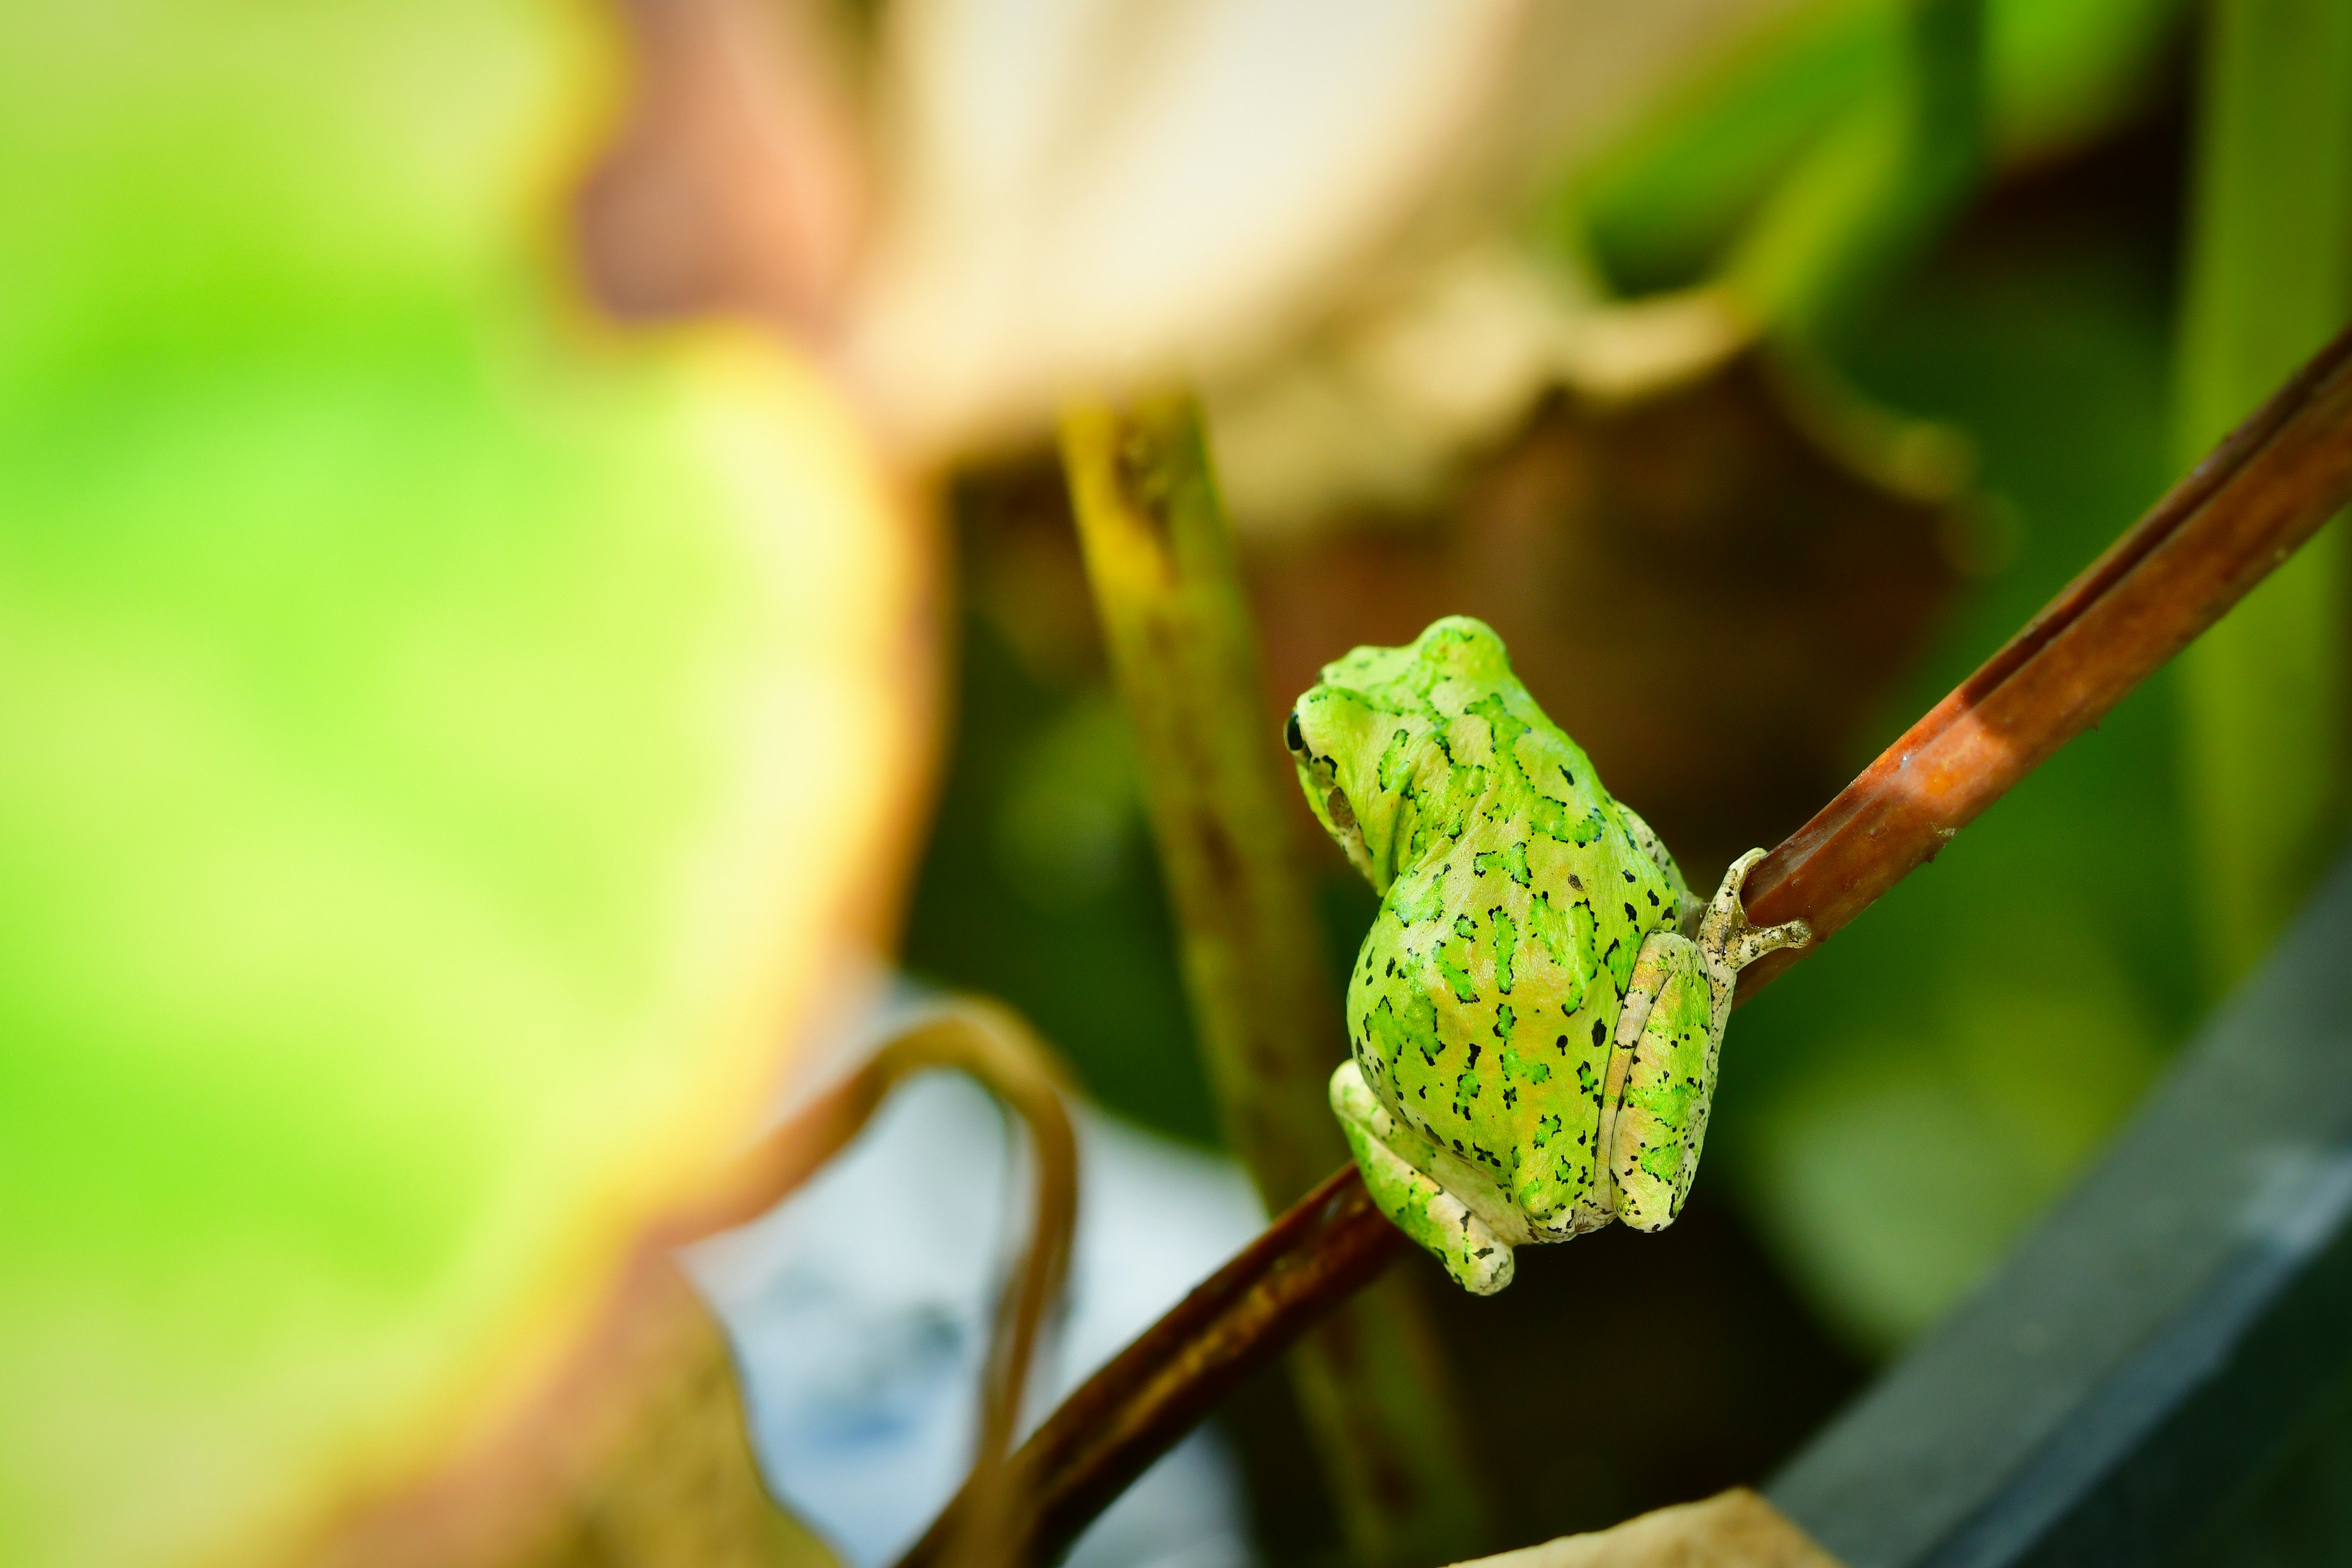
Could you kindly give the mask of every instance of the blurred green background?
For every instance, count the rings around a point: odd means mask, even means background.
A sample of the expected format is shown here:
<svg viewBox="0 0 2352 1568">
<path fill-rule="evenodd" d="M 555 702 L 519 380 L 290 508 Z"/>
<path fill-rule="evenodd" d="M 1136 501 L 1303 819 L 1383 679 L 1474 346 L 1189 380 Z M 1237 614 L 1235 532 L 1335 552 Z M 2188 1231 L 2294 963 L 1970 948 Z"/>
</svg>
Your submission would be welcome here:
<svg viewBox="0 0 2352 1568">
<path fill-rule="evenodd" d="M 420 1415 L 530 1365 L 646 1195 L 621 1191 L 723 1076 L 746 1076 L 689 1016 L 716 945 L 680 942 L 681 916 L 725 888 L 710 858 L 753 867 L 751 842 L 712 843 L 743 788 L 747 721 L 792 713 L 773 701 L 808 597 L 776 579 L 856 551 L 804 549 L 775 516 L 872 530 L 881 513 L 826 447 L 820 393 L 740 347 L 625 344 L 568 296 L 553 213 L 592 108 L 599 47 L 576 18 L 523 5 L 10 5 L 0 15 L 0 1562 L 176 1563 L 293 1515 L 394 1448 Z M 824 673 L 802 661 L 795 695 L 825 695 Z M 763 456 L 721 461 L 753 430 Z"/>
<path fill-rule="evenodd" d="M 120 1428 L 71 1418 L 73 1335 L 131 1327 L 148 1484 L 206 1505 L 317 1439 L 305 1344 L 373 1345 L 341 1371 L 365 1392 L 413 1381 L 441 1317 L 478 1312 L 512 1263 L 447 1253 L 501 1155 L 500 1123 L 575 1088 L 571 1052 L 627 1066 L 652 914 L 721 770 L 702 704 L 758 611 L 706 442 L 718 393 L 598 340 L 570 296 L 554 149 L 599 70 L 551 12 L 428 5 L 8 7 L 0 19 L 0 1560 L 36 1560 L 57 1511 L 106 1500 Z M 1652 415 L 1591 407 L 1562 387 L 1466 459 L 1438 500 L 1242 539 L 1268 648 L 1268 713 L 1351 639 L 1394 639 L 1439 609 L 1486 616 L 1511 635 L 1533 685 L 1704 883 L 1748 842 L 1772 843 L 2023 622 L 2343 320 L 2352 305 L 2352 6 L 2302 0 L 1815 0 L 1693 69 L 1501 224 L 1514 253 L 1620 300 L 1708 286 L 1762 321 L 1765 345 Z M 1605 1234 L 1524 1258 L 1519 1284 L 1492 1303 L 1433 1290 L 1509 1540 L 1526 1542 L 1763 1476 L 1886 1358 L 1952 1305 L 2115 1127 L 2209 1006 L 2257 962 L 2344 836 L 2351 571 L 2338 524 L 2229 620 L 1735 1022 L 1700 1194 L 1668 1238 Z M 1196 1144 L 1218 1142 L 1134 773 L 1052 457 L 1040 447 L 955 466 L 944 482 L 953 556 L 951 735 L 906 930 L 907 967 L 1022 1007 L 1112 1110 Z M 1577 629 L 1621 591 L 1685 603 L 1694 647 L 1724 625 L 1788 627 L 1760 738 L 1651 684 L 1596 679 Z M 1285 1384 L 1250 1386 L 1237 1421 L 1270 1557 L 1311 1560 L 1338 1548 Z M 1704 516 L 1601 481 L 1738 454 L 1756 487 Z M 1298 810 L 1339 976 L 1373 906 Z M 1508 1353 L 1574 1321 L 1601 1279 L 1625 1312 L 1612 1364 Z M 1606 1456 L 1542 1441 L 1564 1407 L 1632 1412 Z M 1896 449 L 1967 455 L 1958 498 L 1903 491 Z M 438 1055 L 376 1097 L 351 1079 L 352 1043 Z M 228 1250 L 244 1269 L 239 1290 L 141 1319 Z M 1809 597 L 1763 563 L 1857 563 Z M 91 1561 L 147 1561 L 136 1519 L 89 1547 Z"/>
</svg>

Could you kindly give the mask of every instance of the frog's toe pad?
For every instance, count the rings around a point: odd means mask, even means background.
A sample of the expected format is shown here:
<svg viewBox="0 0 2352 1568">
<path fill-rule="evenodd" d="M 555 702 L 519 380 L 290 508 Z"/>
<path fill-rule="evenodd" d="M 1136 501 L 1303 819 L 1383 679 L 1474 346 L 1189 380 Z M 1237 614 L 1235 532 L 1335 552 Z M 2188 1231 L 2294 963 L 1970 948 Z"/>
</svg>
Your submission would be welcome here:
<svg viewBox="0 0 2352 1568">
<path fill-rule="evenodd" d="M 1459 1211 L 1460 1242 L 1441 1255 L 1441 1260 L 1454 1281 L 1472 1295 L 1486 1296 L 1495 1295 L 1508 1286 L 1516 1274 L 1514 1249 L 1496 1237 L 1487 1226 L 1457 1200 L 1447 1197 L 1444 1202 Z"/>
<path fill-rule="evenodd" d="M 1783 948 L 1803 949 L 1813 941 L 1810 926 L 1802 919 L 1769 927 L 1759 927 L 1749 922 L 1743 902 L 1744 883 L 1749 871 L 1766 857 L 1766 851 L 1757 847 L 1744 854 L 1729 867 L 1717 895 L 1699 924 L 1698 940 L 1703 949 L 1718 957 L 1733 974 L 1767 954 Z"/>
</svg>

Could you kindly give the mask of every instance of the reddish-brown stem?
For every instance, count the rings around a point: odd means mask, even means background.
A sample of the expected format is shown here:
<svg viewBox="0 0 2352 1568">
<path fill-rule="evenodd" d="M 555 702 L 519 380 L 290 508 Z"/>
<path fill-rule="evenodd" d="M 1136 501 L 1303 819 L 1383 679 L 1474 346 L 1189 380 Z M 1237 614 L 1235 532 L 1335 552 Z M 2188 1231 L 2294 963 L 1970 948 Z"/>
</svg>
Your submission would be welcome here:
<svg viewBox="0 0 2352 1568">
<path fill-rule="evenodd" d="M 1889 748 L 1827 806 L 1756 868 L 1746 887 L 1750 916 L 1761 924 L 1803 918 L 1822 938 L 1841 928 L 2224 614 L 2352 498 L 2352 331 L 2329 343 L 2013 638 Z M 1402 1246 L 1349 1167 L 1329 1179 L 1073 1394 L 1006 1464 L 1023 1507 L 1005 1562 L 1046 1562 L 1153 1459 L 1175 1443 L 1240 1378 L 1380 1271 Z M 1743 999 L 1803 953 L 1784 950 L 1742 973 Z M 961 1497 L 905 1562 L 935 1563 L 938 1540 L 968 1504 Z"/>
</svg>

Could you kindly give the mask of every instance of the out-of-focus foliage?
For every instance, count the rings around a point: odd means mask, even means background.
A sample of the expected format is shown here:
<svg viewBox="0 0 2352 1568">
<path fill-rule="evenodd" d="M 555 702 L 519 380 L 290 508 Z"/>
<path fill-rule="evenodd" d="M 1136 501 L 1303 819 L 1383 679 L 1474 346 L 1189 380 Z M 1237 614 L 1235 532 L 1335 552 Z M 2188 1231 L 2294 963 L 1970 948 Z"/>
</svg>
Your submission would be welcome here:
<svg viewBox="0 0 2352 1568">
<path fill-rule="evenodd" d="M 2196 1015 L 2189 900 L 2168 673 L 2057 756 L 1913 877 L 1737 1016 L 1714 1132 L 1717 1176 L 1737 1179 L 1748 1210 L 1826 1308 L 1866 1343 L 1890 1347 L 1925 1325 L 1966 1289 L 2120 1118 Z M 2014 555 L 1962 609 L 1870 744 L 1890 738 L 2005 638 L 2153 500 L 2168 481 L 2166 378 L 2171 305 L 2164 252 L 2170 208 L 2135 198 L 2128 168 L 2093 171 L 2041 204 L 1998 212 L 1857 329 L 1841 356 L 1852 374 L 1890 404 L 1953 419 L 1977 439 L 1986 497 Z"/>
<path fill-rule="evenodd" d="M 322 1493 L 450 1431 L 540 1373 L 635 1223 L 742 1132 L 823 971 L 889 892 L 924 685 L 903 644 L 917 562 L 855 425 L 811 374 L 740 342 L 624 348 L 562 313 L 530 215 L 551 198 L 604 68 L 573 17 L 541 5 L 176 5 L 127 3 L 0 10 L 0 1560 L 55 1565 L 166 1563 L 211 1548 L 252 1562 L 257 1528 L 291 1525 Z"/>
<path fill-rule="evenodd" d="M 1860 1344 L 1884 1350 L 1933 1320 L 2096 1147 L 2193 1020 L 2197 998 L 2169 679 L 2162 679 L 1963 836 L 1951 850 L 1735 1021 L 1707 1180 L 1734 1194 L 1821 1310 Z M 1973 446 L 1983 500 L 1945 545 L 1970 582 L 1924 661 L 1841 760 L 1850 770 L 1980 660 L 2160 492 L 2172 475 L 2168 443 L 2177 148 L 2147 132 L 2074 174 L 2062 163 L 2165 96 L 2183 16 L 2174 5 L 1994 5 L 1985 20 L 1989 174 L 2023 183 L 2019 196 L 1998 196 L 1911 279 L 1856 306 L 1822 342 L 1840 369 L 1885 408 L 1946 420 Z M 1702 78 L 1563 190 L 1592 215 L 1604 260 L 1664 257 L 1623 282 L 1686 283 L 1714 261 L 1806 150 L 1832 130 L 1894 48 L 1895 6 L 1809 9 L 1752 53 Z M 1170 994 L 1132 826 L 1118 874 L 1062 905 L 1054 918 L 1097 956 L 1076 988 L 1043 983 L 1064 947 L 1034 916 L 979 913 L 1045 868 L 1002 855 L 984 877 L 976 829 L 935 850 L 916 927 L 918 956 L 971 982 L 995 975 L 988 943 L 949 936 L 990 929 L 1038 1005 L 1065 1010 L 1060 1037 L 1118 1101 L 1180 1129 L 1197 1126 L 1197 1080 L 1160 1042 L 1172 1022 L 1159 1005 L 1131 1026 L 1113 998 Z M 1026 717 L 1029 703 L 1098 701 L 1072 666 L 1025 652 L 1017 601 L 1033 627 L 1062 624 L 1055 595 L 989 593 L 985 582 L 1037 554 L 982 528 L 978 657 L 953 809 L 1013 814 L 1027 748 L 1066 743 L 1079 723 Z M 1378 588 L 1380 568 L 1261 542 L 1269 641 L 1279 644 Z M 1536 535 L 1524 434 L 1511 455 L 1474 470 L 1496 508 L 1491 524 L 1526 567 L 1507 586 L 1465 575 L 1453 608 L 1496 616 L 1559 540 Z M 1474 526 L 1438 509 L 1387 514 L 1360 555 L 1445 561 Z M 1758 780 L 1719 739 L 1696 733 L 1684 748 L 1718 761 L 1691 789 L 1738 793 Z M 1699 156 L 1747 153 L 1780 135 L 1783 151 L 1733 176 Z M 1339 880 L 1337 949 L 1350 948 L 1365 913 Z M 1617 700 L 1557 671 L 1562 710 Z M 1627 737 L 1677 720 L 1646 707 L 1617 716 Z M 1568 494 L 1585 494 L 1601 468 L 1553 464 Z M 1670 577 L 1690 540 L 1662 534 L 1655 573 Z M 1797 825 L 1793 817 L 1749 828 L 1762 842 Z M 1860 672 L 1829 668 L 1808 678 L 1833 685 Z M 1106 783 L 1105 810 L 1129 798 Z"/>
<path fill-rule="evenodd" d="M 1811 5 L 1677 91 L 1602 157 L 1568 181 L 1551 220 L 1564 244 L 1591 250 L 1619 287 L 1632 292 L 1691 283 L 1717 260 L 1786 179 L 1833 136 L 1841 120 L 1871 113 L 1870 100 L 1904 71 L 1906 12 L 1923 8 L 1912 0 L 1829 0 Z M 2165 51 L 2178 39 L 2183 0 L 1982 0 L 1981 35 L 1984 134 L 1992 161 L 2004 166 L 2046 160 L 2096 136 L 2161 92 Z"/>
<path fill-rule="evenodd" d="M 919 0 L 882 7 L 811 0 L 613 0 L 635 42 L 628 109 L 578 213 L 589 273 L 600 296 L 625 316 L 742 310 L 822 345 L 862 394 L 877 423 L 928 458 L 1037 436 L 1073 389 L 1145 392 L 1176 380 L 1245 383 L 1280 369 L 1318 330 L 1449 294 L 1463 260 L 1508 227 L 1527 196 L 1591 157 L 1671 86 L 1810 0 L 1548 1 L 1328 0 L 1269 9 L 1222 1 L 1168 10 L 1149 0 L 1100 0 L 1042 6 L 975 0 Z M 1479 406 L 1493 367 L 1472 364 L 1465 388 L 1438 401 Z M 1507 402 L 1475 432 L 1489 436 L 1523 405 Z"/>
<path fill-rule="evenodd" d="M 2059 157 L 2161 94 L 2183 7 L 2175 0 L 1821 0 L 1801 5 L 1687 3 L 1668 11 L 1561 5 L 1541 11 L 1485 126 L 1489 139 L 1519 140 L 1519 163 L 1540 165 L 1543 177 L 1514 184 L 1495 174 L 1512 162 L 1487 153 L 1439 188 L 1422 220 L 1330 305 L 1302 348 L 1210 381 L 1210 406 L 1234 502 L 1244 527 L 1297 531 L 1354 510 L 1430 510 L 1552 389 L 1606 403 L 1654 396 L 1713 374 L 1761 335 L 1810 341 L 1845 327 L 1930 249 L 1988 178 Z M 1584 112 L 1516 113 L 1507 106 L 1535 82 L 1580 92 Z"/>
<path fill-rule="evenodd" d="M 916 563 L 852 423 L 815 374 L 711 344 L 628 345 L 550 303 L 558 190 L 611 67 L 552 4 L 280 8 L 119 2 L 0 11 L 0 1560 L 152 1563 L 279 1522 L 530 1380 L 629 1223 L 738 1126 L 818 969 L 895 896 L 892 817 L 919 781 L 924 668 L 903 638 Z M 772 182 L 815 147 L 836 186 L 764 234 L 814 249 L 711 275 L 782 284 L 664 308 L 743 307 L 804 335 L 912 451 L 1041 427 L 1071 386 L 1203 374 L 1233 433 L 1235 486 L 1318 524 L 1442 529 L 1485 507 L 1460 592 L 1537 595 L 1555 521 L 1598 473 L 1681 479 L 1698 441 L 1612 468 L 1593 447 L 1676 421 L 1563 410 L 1573 371 L 1623 352 L 1717 370 L 1745 340 L 1717 318 L 1626 298 L 1720 279 L 1752 235 L 1828 211 L 1787 254 L 1832 308 L 1788 315 L 1868 398 L 1966 433 L 1985 499 L 1973 527 L 1887 542 L 1915 570 L 1872 650 L 1921 647 L 1951 572 L 1973 574 L 1919 668 L 1843 762 L 1858 763 L 2011 632 L 2331 324 L 2346 304 L 2344 137 L 2296 133 L 2347 114 L 2341 19 L 2304 0 L 2224 0 L 2204 77 L 2189 276 L 2171 276 L 2179 146 L 2140 131 L 2117 163 L 2064 165 L 2178 89 L 2184 0 L 1827 0 L 1040 7 L 919 0 L 867 7 L 841 96 L 743 168 Z M 2224 975 L 2259 949 L 2340 804 L 2342 567 L 2321 553 L 2043 772 L 1736 1023 L 1702 1203 L 1736 1198 L 1821 1312 L 1864 1346 L 1894 1345 L 1952 1300 L 2121 1116 L 2200 1005 L 2198 952 Z M 1213 1137 L 1120 722 L 1053 506 L 992 534 L 984 494 L 964 508 L 971 597 L 957 758 L 909 934 L 910 963 L 1024 1004 L 1111 1104 L 1195 1139 Z M 1681 1301 L 1775 1289 L 1732 1225 L 1706 1212 L 1664 1243 L 1594 1239 L 1546 1262 L 1564 1296 L 1591 1266 Z M 1640 1457 L 1585 1455 L 1525 1491 L 1598 1510 L 1648 1498 Z M 1777 1294 L 1752 1342 L 1683 1319 L 1658 1341 L 1798 1346 L 1820 1393 L 1848 1372 Z M 1715 745 L 1704 706 L 1636 705 L 1591 670 L 1573 701 L 1620 701 L 1616 734 L 1682 723 L 1667 755 Z M 1307 529 L 1255 561 L 1296 624 L 1359 580 L 1282 555 Z M 1972 68 L 1921 74 L 1928 16 L 1980 23 Z M 1948 140 L 1919 134 L 1929 79 L 1983 89 Z M 1736 551 L 1666 530 L 1653 543 L 1714 591 Z M 1352 952 L 1367 907 L 1332 865 L 1333 952 Z M 1486 1414 L 1496 1431 L 1539 1430 L 1532 1376 Z M 1702 1460 L 1748 1466 L 1785 1433 L 1760 1422 Z M 765 0 L 680 0 L 634 17 L 749 15 Z M 1830 720 L 1774 731 L 1809 751 L 1777 780 L 1820 765 Z M 1880 193 L 1909 199 L 1875 265 Z M 774 129 L 752 74 L 739 130 Z"/>
<path fill-rule="evenodd" d="M 2191 462 L 2339 330 L 2352 312 L 2352 12 L 2317 0 L 2230 0 L 2214 7 L 2202 63 L 2173 453 L 2178 463 Z M 2340 521 L 2325 531 L 2184 656 L 2182 682 L 2190 831 L 2205 973 L 2212 994 L 2243 977 L 2287 925 L 2342 837 L 2352 797 L 2352 545 Z"/>
</svg>

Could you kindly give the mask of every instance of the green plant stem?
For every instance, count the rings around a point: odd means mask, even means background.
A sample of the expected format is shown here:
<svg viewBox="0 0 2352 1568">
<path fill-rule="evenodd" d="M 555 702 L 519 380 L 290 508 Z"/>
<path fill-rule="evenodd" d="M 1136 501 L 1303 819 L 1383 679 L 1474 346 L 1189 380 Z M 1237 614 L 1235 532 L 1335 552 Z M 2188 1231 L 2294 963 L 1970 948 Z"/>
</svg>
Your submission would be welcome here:
<svg viewBox="0 0 2352 1568">
<path fill-rule="evenodd" d="M 1066 413 L 1061 437 L 1073 507 L 1117 681 L 1132 720 L 1148 805 L 1177 918 L 1192 1015 L 1228 1137 L 1274 1213 L 1288 1207 L 1347 1156 L 1326 1101 L 1326 1080 L 1346 1050 L 1313 904 L 1286 806 L 1290 790 L 1276 724 L 1265 714 L 1255 646 L 1226 516 L 1213 479 L 1197 411 L 1189 399 L 1167 398 L 1120 409 L 1091 405 Z M 1432 1563 L 1462 1557 L 1478 1547 L 1480 1510 L 1426 1310 L 1402 1279 L 1377 1285 L 1291 1355 L 1292 1373 L 1358 1559 L 1371 1563 Z"/>
<path fill-rule="evenodd" d="M 2352 11 L 2335 0 L 2221 0 L 2210 8 L 2203 60 L 2193 198 L 2179 352 L 2176 456 L 2193 457 L 2248 410 L 2284 373 L 2339 328 L 2352 308 Z M 2338 520 L 2251 595 L 2183 658 L 2180 687 L 2196 896 L 2207 977 L 2217 993 L 2250 970 L 2299 905 L 2344 826 L 2347 757 L 2347 625 L 2352 625 L 2352 545 Z"/>
</svg>

